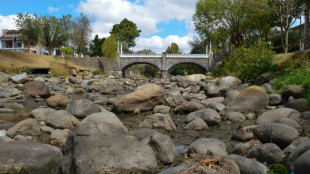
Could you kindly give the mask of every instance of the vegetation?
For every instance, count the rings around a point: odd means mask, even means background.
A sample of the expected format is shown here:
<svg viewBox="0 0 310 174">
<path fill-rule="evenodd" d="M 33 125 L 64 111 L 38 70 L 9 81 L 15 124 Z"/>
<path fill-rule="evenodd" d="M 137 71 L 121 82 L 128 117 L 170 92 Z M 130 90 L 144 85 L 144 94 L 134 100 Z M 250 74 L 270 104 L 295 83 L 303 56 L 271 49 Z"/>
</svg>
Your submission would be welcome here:
<svg viewBox="0 0 310 174">
<path fill-rule="evenodd" d="M 124 46 L 128 48 L 136 46 L 135 39 L 140 36 L 141 30 L 138 30 L 136 24 L 126 18 L 119 23 L 121 24 L 115 24 L 112 29 L 110 33 L 116 40 L 121 42 L 121 44 L 125 44 Z"/>
<path fill-rule="evenodd" d="M 92 32 L 91 23 L 91 17 L 82 13 L 80 13 L 80 16 L 75 19 L 74 20 L 72 24 L 72 37 L 71 35 L 72 43 L 74 44 L 76 52 L 77 52 L 79 58 L 83 53 L 84 55 L 87 53 L 87 49 L 86 47 L 87 45 Z"/>
<path fill-rule="evenodd" d="M 102 38 L 101 40 L 97 34 L 94 39 L 90 42 L 92 42 L 89 47 L 90 47 L 90 49 L 89 53 L 90 57 L 103 57 L 102 49 L 102 45 L 106 39 L 107 38 Z"/>
<path fill-rule="evenodd" d="M 299 32 L 293 31 L 291 31 L 290 30 L 288 39 L 289 43 L 288 48 L 288 52 L 294 52 L 299 50 L 300 49 Z M 270 39 L 273 45 L 273 50 L 277 53 L 281 53 L 283 52 L 282 39 L 282 35 L 274 35 L 276 36 L 272 36 Z"/>
<path fill-rule="evenodd" d="M 25 14 L 20 13 L 16 16 L 18 17 L 15 19 L 16 26 L 18 27 L 21 34 L 21 38 L 25 45 L 28 45 L 28 53 L 30 53 L 30 46 L 34 46 L 38 44 L 40 35 L 39 36 L 40 30 L 40 25 L 39 20 L 36 14 L 32 15 L 31 15 L 27 13 Z"/>
<path fill-rule="evenodd" d="M 117 56 L 118 55 L 117 50 L 117 43 L 114 38 L 115 37 L 111 36 L 105 40 L 102 46 L 102 52 L 104 56 L 108 59 L 115 59 Z"/>
<path fill-rule="evenodd" d="M 268 171 L 268 174 L 289 174 L 289 172 L 287 168 L 282 164 L 274 164 L 272 169 Z"/>
<path fill-rule="evenodd" d="M 241 47 L 232 52 L 228 60 L 224 62 L 223 69 L 224 74 L 228 74 L 233 75 L 240 78 L 241 80 L 246 81 L 255 81 L 256 78 L 260 75 L 264 73 L 272 70 L 273 66 L 273 58 L 275 54 L 273 51 L 269 50 L 267 43 L 263 42 L 256 44 L 249 48 Z"/>
<path fill-rule="evenodd" d="M 181 53 L 177 44 L 176 43 L 172 43 L 171 46 L 170 46 L 166 49 L 166 53 L 169 54 L 181 54 Z"/>
<path fill-rule="evenodd" d="M 174 66 L 169 70 L 169 73 L 172 75 L 182 75 L 180 76 L 195 74 L 200 74 L 205 73 L 205 70 L 197 65 L 193 64 L 179 64 Z"/>
<path fill-rule="evenodd" d="M 73 50 L 69 47 L 63 47 L 65 48 L 61 48 L 61 52 L 62 52 L 66 60 L 66 65 L 69 58 L 70 58 L 73 53 Z"/>
</svg>

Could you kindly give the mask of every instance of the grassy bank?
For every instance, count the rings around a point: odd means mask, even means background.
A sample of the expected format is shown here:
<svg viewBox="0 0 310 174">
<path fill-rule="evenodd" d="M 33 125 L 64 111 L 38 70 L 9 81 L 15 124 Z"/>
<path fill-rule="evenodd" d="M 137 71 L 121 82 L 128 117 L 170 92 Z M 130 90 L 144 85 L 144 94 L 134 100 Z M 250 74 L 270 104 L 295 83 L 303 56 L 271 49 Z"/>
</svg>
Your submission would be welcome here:
<svg viewBox="0 0 310 174">
<path fill-rule="evenodd" d="M 0 50 L 0 71 L 3 72 L 10 74 L 16 73 L 20 73 L 24 71 L 24 67 L 39 68 L 37 67 L 44 68 L 51 68 L 55 76 L 66 76 L 70 75 L 69 69 L 68 69 L 66 65 L 66 61 L 61 58 L 56 58 L 52 56 L 43 56 L 39 55 L 22 53 L 10 51 L 2 50 Z M 86 69 L 68 61 L 67 65 L 78 69 Z"/>
</svg>

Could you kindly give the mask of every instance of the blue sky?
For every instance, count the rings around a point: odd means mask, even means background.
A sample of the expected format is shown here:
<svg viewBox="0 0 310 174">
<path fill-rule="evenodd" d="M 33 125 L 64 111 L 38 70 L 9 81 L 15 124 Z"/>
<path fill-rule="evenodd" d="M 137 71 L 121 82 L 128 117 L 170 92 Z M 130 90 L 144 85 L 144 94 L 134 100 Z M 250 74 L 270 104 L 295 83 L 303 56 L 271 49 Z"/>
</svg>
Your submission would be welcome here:
<svg viewBox="0 0 310 174">
<path fill-rule="evenodd" d="M 137 24 L 138 28 L 142 30 L 141 36 L 136 41 L 137 45 L 133 50 L 146 49 L 151 49 L 157 52 L 160 52 L 173 42 L 176 42 L 180 47 L 182 51 L 187 52 L 190 50 L 188 43 L 192 38 L 193 34 L 195 34 L 191 16 L 194 14 L 196 0 L 39 0 L 11 0 L 1 2 L 0 11 L 0 30 L 7 28 L 15 28 L 13 23 L 15 15 L 18 13 L 35 13 L 43 15 L 54 15 L 58 17 L 64 14 L 70 14 L 75 17 L 82 13 L 92 15 L 96 18 L 93 24 L 93 35 L 98 34 L 102 37 L 108 37 L 111 29 L 113 25 L 120 22 L 123 18 L 127 18 Z M 55 4 L 55 14 L 54 11 L 54 2 Z"/>
</svg>

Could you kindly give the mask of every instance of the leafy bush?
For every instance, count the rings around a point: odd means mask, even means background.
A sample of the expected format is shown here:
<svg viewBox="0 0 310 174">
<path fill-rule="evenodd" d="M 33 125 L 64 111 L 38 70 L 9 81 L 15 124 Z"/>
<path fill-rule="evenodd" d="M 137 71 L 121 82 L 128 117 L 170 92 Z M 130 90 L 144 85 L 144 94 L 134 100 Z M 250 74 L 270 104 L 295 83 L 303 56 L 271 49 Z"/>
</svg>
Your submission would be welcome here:
<svg viewBox="0 0 310 174">
<path fill-rule="evenodd" d="M 268 174 L 289 174 L 289 172 L 286 167 L 282 164 L 275 164 L 272 169 L 268 171 Z"/>
<path fill-rule="evenodd" d="M 274 67 L 273 60 L 275 53 L 269 49 L 268 48 L 268 44 L 265 42 L 261 42 L 256 44 L 249 48 L 242 47 L 238 48 L 233 52 L 231 54 L 228 60 L 225 61 L 223 66 L 223 70 L 225 74 L 239 77 L 241 80 L 246 81 L 255 81 L 256 78 L 263 73 L 271 71 Z"/>
<path fill-rule="evenodd" d="M 61 48 L 61 51 L 66 59 L 70 58 L 73 52 L 73 50 L 69 47 L 63 47 L 65 48 Z"/>
</svg>

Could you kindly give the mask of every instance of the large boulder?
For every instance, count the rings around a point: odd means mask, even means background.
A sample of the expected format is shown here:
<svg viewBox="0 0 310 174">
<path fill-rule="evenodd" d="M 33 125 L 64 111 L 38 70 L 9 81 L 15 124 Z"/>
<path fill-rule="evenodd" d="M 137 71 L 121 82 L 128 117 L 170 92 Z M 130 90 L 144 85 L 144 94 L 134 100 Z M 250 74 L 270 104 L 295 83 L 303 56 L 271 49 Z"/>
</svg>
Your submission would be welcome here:
<svg viewBox="0 0 310 174">
<path fill-rule="evenodd" d="M 56 94 L 56 95 L 49 97 L 46 101 L 47 105 L 54 108 L 57 107 L 65 107 L 72 101 L 69 98 L 60 94 Z"/>
<path fill-rule="evenodd" d="M 283 94 L 283 96 L 287 99 L 291 96 L 295 98 L 302 98 L 305 92 L 305 87 L 304 89 L 303 85 L 292 85 L 285 87 Z"/>
<path fill-rule="evenodd" d="M 187 80 L 191 82 L 201 82 L 201 80 L 205 80 L 206 78 L 206 76 L 202 74 L 191 74 L 193 75 L 189 75 L 185 77 L 185 80 Z"/>
<path fill-rule="evenodd" d="M 251 174 L 255 173 L 260 174 L 267 174 L 267 173 L 269 170 L 270 169 L 263 164 L 257 161 L 238 155 L 236 155 L 232 154 L 234 155 L 229 155 L 229 157 L 231 157 L 235 160 L 239 167 L 240 171 L 241 174 Z"/>
<path fill-rule="evenodd" d="M 188 101 L 184 102 L 175 108 L 175 112 L 182 114 L 186 114 L 196 111 L 200 110 L 205 108 L 205 106 L 199 102 L 193 102 L 195 101 L 187 102 Z"/>
<path fill-rule="evenodd" d="M 34 119 L 29 118 L 18 123 L 9 129 L 8 128 L 7 135 L 12 138 L 13 138 L 17 135 L 22 135 L 29 136 L 27 135 L 34 136 L 39 136 L 41 135 L 41 131 L 39 126 L 40 126 L 38 122 Z"/>
<path fill-rule="evenodd" d="M 157 133 L 150 137 L 150 144 L 156 149 L 159 160 L 165 164 L 172 164 L 176 154 L 177 154 L 175 146 L 171 139 L 171 138 L 166 135 L 158 133 Z"/>
<path fill-rule="evenodd" d="M 47 115 L 52 112 L 53 112 L 57 111 L 51 108 L 38 108 L 34 110 L 29 113 L 29 117 L 31 118 L 35 118 L 38 122 L 44 121 L 46 117 L 46 115 Z"/>
<path fill-rule="evenodd" d="M 228 90 L 232 87 L 235 86 L 237 86 L 241 84 L 241 82 L 238 78 L 234 77 L 232 77 L 228 76 L 228 77 L 221 78 L 219 79 L 215 79 L 213 82 L 209 83 L 204 87 L 204 91 L 207 96 L 212 96 L 210 97 L 219 96 L 223 96 L 226 92 Z"/>
<path fill-rule="evenodd" d="M 152 110 L 155 106 L 160 104 L 163 102 L 165 94 L 163 88 L 155 84 L 147 84 L 145 85 L 139 86 L 135 91 L 129 94 L 119 97 L 115 100 L 115 108 L 120 112 L 134 112 L 147 111 Z"/>
<path fill-rule="evenodd" d="M 301 112 L 305 111 L 309 109 L 307 100 L 304 98 L 299 98 L 299 99 L 287 101 L 289 102 L 286 105 L 286 107 L 294 109 L 300 112 Z"/>
<path fill-rule="evenodd" d="M 52 112 L 50 113 L 46 116 L 44 122 L 45 120 L 46 124 L 54 128 L 63 129 L 73 129 L 79 122 L 79 120 L 75 117 L 69 113 L 63 110 L 57 110 L 59 111 Z"/>
<path fill-rule="evenodd" d="M 24 84 L 23 88 L 23 92 L 25 95 L 34 96 L 38 95 L 42 97 L 46 97 L 50 96 L 50 91 L 49 89 L 44 82 L 36 81 L 31 81 Z"/>
<path fill-rule="evenodd" d="M 279 163 L 282 161 L 285 156 L 283 152 L 276 144 L 271 143 L 267 143 L 251 148 L 247 154 L 248 159 L 249 158 L 256 158 L 258 161 L 263 162 L 267 162 L 268 164 Z"/>
<path fill-rule="evenodd" d="M 294 119 L 292 120 L 297 120 L 299 119 L 301 114 L 297 111 L 293 109 L 287 108 L 280 108 L 276 109 L 265 112 L 258 117 L 256 122 L 257 124 L 268 123 L 279 123 L 282 119 L 287 118 Z"/>
<path fill-rule="evenodd" d="M 292 152 L 288 157 L 285 162 L 285 165 L 290 172 L 294 171 L 294 166 L 296 162 L 296 160 L 306 152 L 309 151 L 310 147 L 310 141 L 306 141 L 308 142 L 305 142 L 300 145 L 292 151 Z"/>
<path fill-rule="evenodd" d="M 224 143 L 220 140 L 212 138 L 203 138 L 199 139 L 194 142 L 189 146 L 188 151 L 189 154 L 197 154 L 206 155 L 211 154 L 215 156 L 220 155 L 227 155 L 226 147 Z"/>
<path fill-rule="evenodd" d="M 121 86 L 106 86 L 108 87 L 104 87 L 101 92 L 101 93 L 106 94 L 116 94 L 120 92 L 124 92 L 125 91 L 123 87 Z"/>
<path fill-rule="evenodd" d="M 240 143 L 236 144 L 232 151 L 232 153 L 244 156 L 245 155 L 249 152 L 248 151 L 254 147 L 263 144 L 258 140 L 250 140 L 250 141 L 242 143 Z"/>
<path fill-rule="evenodd" d="M 173 122 L 170 116 L 170 114 L 165 114 L 157 113 L 146 117 L 144 121 L 141 123 L 139 127 L 144 128 L 151 128 L 149 129 L 156 128 L 161 128 L 166 130 L 171 131 L 177 130 L 177 128 Z"/>
<path fill-rule="evenodd" d="M 294 167 L 294 172 L 297 174 L 305 174 L 309 173 L 310 169 L 310 150 L 307 151 L 300 156 L 296 161 Z"/>
<path fill-rule="evenodd" d="M 61 173 L 62 162 L 63 156 L 61 151 L 56 147 L 48 145 L 30 141 L 10 141 L 12 142 L 4 143 L 0 142 L 0 173 L 21 173 L 44 174 L 42 173 L 56 174 Z"/>
<path fill-rule="evenodd" d="M 299 135 L 297 130 L 291 127 L 284 124 L 274 123 L 265 123 L 258 125 L 254 130 L 254 134 L 255 138 L 259 139 L 261 142 L 266 143 L 271 143 L 271 142 L 276 144 L 283 149 L 289 145 L 296 139 L 298 138 L 298 134 Z"/>
<path fill-rule="evenodd" d="M 120 121 L 115 114 L 105 111 L 104 112 L 92 114 L 81 121 L 69 136 L 66 144 L 65 155 L 65 159 L 63 164 L 64 172 L 65 174 L 74 173 L 99 173 L 104 168 L 108 167 L 123 168 L 127 169 L 135 167 L 141 169 L 152 169 L 157 167 L 157 163 L 155 154 L 152 148 L 145 141 L 140 141 L 134 136 L 127 135 L 127 129 Z"/>
<path fill-rule="evenodd" d="M 221 121 L 221 117 L 215 110 L 207 108 L 207 109 L 198 110 L 198 111 L 190 113 L 191 114 L 187 115 L 187 119 L 186 117 L 187 122 L 190 122 L 198 118 L 200 118 L 205 121 L 208 125 L 213 125 L 217 124 Z"/>
<path fill-rule="evenodd" d="M 16 84 L 22 84 L 28 81 L 29 81 L 29 77 L 28 77 L 27 73 L 21 73 L 23 74 L 18 74 L 11 77 L 11 81 Z"/>
<path fill-rule="evenodd" d="M 220 112 L 223 114 L 230 112 L 247 112 L 256 111 L 260 109 L 263 109 L 267 107 L 269 102 L 269 97 L 266 91 L 263 87 L 255 86 L 250 86 L 244 91 L 233 101 L 228 105 Z"/>
<path fill-rule="evenodd" d="M 310 138 L 308 137 L 301 137 L 293 141 L 290 145 L 286 147 L 283 151 L 285 154 L 290 154 L 300 145 L 309 141 L 310 141 Z"/>
<path fill-rule="evenodd" d="M 81 99 L 79 100 L 75 100 L 73 101 L 67 106 L 66 111 L 71 114 L 78 118 L 82 119 L 86 117 L 91 114 L 101 112 L 101 108 L 96 104 L 90 101 L 90 100 L 85 99 Z"/>
</svg>

